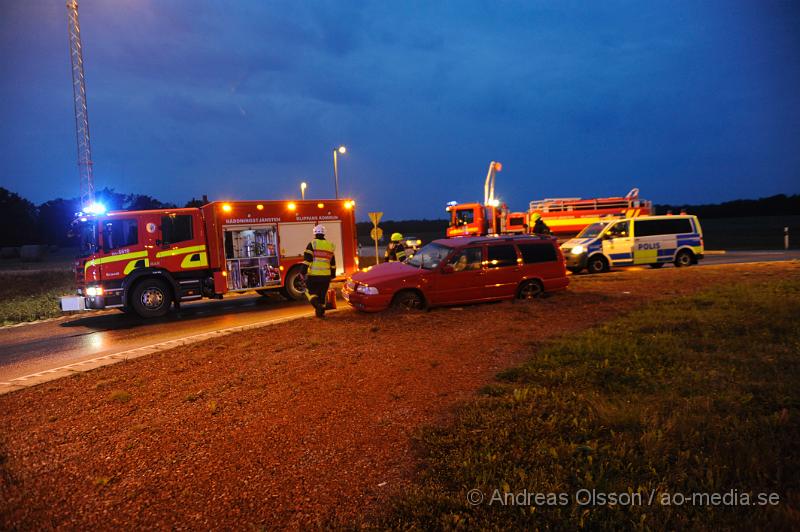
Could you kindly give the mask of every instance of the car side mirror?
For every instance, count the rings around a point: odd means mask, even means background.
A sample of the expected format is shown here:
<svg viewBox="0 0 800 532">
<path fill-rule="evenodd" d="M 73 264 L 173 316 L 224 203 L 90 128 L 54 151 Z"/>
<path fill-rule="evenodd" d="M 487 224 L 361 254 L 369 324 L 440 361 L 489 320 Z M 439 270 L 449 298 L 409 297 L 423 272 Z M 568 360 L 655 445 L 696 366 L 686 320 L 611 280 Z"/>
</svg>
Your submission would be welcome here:
<svg viewBox="0 0 800 532">
<path fill-rule="evenodd" d="M 450 274 L 455 272 L 453 266 L 449 264 L 444 264 L 441 269 L 441 273 L 446 274 Z"/>
</svg>

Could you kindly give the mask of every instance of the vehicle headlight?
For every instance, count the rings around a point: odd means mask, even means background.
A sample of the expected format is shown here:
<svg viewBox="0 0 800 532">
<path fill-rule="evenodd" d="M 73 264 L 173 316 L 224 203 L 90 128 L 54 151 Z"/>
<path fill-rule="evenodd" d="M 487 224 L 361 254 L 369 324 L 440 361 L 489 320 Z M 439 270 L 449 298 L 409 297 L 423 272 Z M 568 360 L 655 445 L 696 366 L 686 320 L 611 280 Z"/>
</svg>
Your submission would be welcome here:
<svg viewBox="0 0 800 532">
<path fill-rule="evenodd" d="M 377 288 L 369 286 L 363 285 L 358 285 L 356 289 L 356 292 L 365 295 L 376 295 L 379 293 Z"/>
<path fill-rule="evenodd" d="M 585 252 L 585 248 L 581 245 L 576 245 L 578 246 L 573 247 L 571 251 L 572 255 L 579 255 Z"/>
<path fill-rule="evenodd" d="M 86 290 L 86 294 L 91 297 L 100 296 L 104 293 L 102 287 L 98 286 L 89 286 Z"/>
</svg>

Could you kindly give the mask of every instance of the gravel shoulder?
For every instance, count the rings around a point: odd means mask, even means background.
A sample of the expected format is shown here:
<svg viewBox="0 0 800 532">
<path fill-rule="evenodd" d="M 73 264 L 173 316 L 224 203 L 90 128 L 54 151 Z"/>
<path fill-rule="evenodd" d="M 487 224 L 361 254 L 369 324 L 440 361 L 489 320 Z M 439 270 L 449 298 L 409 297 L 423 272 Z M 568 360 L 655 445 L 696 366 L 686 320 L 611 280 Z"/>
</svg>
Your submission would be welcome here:
<svg viewBox="0 0 800 532">
<path fill-rule="evenodd" d="M 488 304 L 416 314 L 365 315 L 347 311 L 330 315 L 324 322 L 305 319 L 171 350 L 0 397 L 0 529 L 83 528 L 119 528 L 304 527 L 340 522 L 381 509 L 379 504 L 411 479 L 417 465 L 411 437 L 423 426 L 446 422 L 456 406 L 494 379 L 496 372 L 536 355 L 537 348 L 552 337 L 581 330 L 654 300 L 692 293 L 716 283 L 738 283 L 800 274 L 800 262 L 612 272 L 602 276 L 575 276 L 569 290 L 535 302 Z"/>
</svg>

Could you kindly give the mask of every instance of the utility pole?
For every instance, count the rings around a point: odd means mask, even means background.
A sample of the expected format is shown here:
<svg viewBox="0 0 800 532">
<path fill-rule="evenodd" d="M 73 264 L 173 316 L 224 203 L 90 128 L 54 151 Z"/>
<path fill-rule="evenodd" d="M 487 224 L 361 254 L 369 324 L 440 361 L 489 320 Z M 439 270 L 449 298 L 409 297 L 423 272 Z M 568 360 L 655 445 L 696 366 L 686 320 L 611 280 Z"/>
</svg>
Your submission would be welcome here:
<svg viewBox="0 0 800 532">
<path fill-rule="evenodd" d="M 78 0 L 68 0 L 66 4 L 68 17 L 68 24 L 72 73 L 72 81 L 76 130 L 78 165 L 80 181 L 80 206 L 83 211 L 94 204 L 94 188 L 90 139 L 83 60 L 82 45 L 78 13 Z"/>
</svg>

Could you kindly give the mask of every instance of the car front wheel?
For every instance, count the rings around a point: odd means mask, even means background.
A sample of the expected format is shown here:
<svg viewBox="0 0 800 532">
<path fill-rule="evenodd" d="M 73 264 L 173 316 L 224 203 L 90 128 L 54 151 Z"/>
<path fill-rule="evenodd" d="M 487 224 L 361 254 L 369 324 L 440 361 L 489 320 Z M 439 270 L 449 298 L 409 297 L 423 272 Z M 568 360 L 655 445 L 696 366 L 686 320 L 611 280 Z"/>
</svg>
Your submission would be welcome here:
<svg viewBox="0 0 800 532">
<path fill-rule="evenodd" d="M 605 258 L 601 256 L 596 256 L 589 259 L 587 265 L 587 269 L 589 273 L 603 273 L 609 271 L 609 265 Z"/>
<path fill-rule="evenodd" d="M 392 308 L 405 311 L 415 311 L 424 309 L 425 304 L 423 298 L 418 292 L 411 290 L 403 290 L 394 297 L 392 301 Z"/>
</svg>

